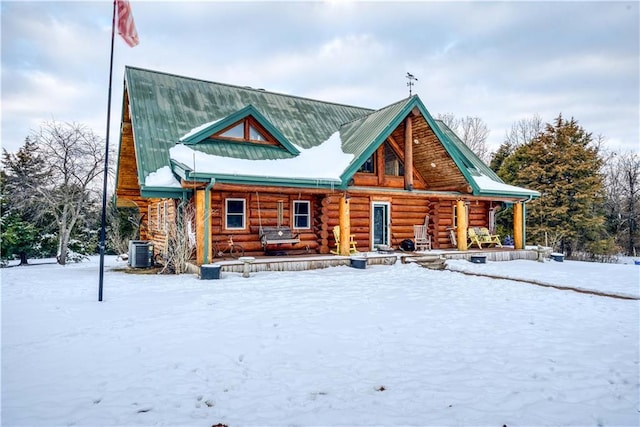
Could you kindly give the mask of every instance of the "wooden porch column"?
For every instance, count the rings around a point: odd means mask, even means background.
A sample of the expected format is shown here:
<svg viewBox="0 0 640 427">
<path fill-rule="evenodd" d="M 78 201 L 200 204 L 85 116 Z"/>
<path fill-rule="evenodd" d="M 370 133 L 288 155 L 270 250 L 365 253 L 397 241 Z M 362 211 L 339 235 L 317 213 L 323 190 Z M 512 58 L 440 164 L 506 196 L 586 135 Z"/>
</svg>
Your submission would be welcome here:
<svg viewBox="0 0 640 427">
<path fill-rule="evenodd" d="M 513 208 L 514 218 L 514 249 L 524 249 L 524 235 L 523 231 L 524 225 L 523 204 L 520 202 L 514 204 L 514 210 Z"/>
<path fill-rule="evenodd" d="M 340 199 L 339 210 L 340 241 L 340 246 L 338 249 L 340 255 L 350 255 L 350 210 L 349 201 L 346 196 L 343 195 Z"/>
<path fill-rule="evenodd" d="M 404 182 L 405 190 L 413 191 L 413 141 L 412 122 L 412 118 L 410 114 L 405 120 L 405 132 L 404 155 Z"/>
<path fill-rule="evenodd" d="M 210 221 L 205 221 L 205 219 L 208 214 L 206 207 L 206 190 L 197 190 L 195 196 L 196 197 L 195 201 L 196 243 L 196 256 L 197 264 L 201 265 L 206 262 L 210 262 L 212 258 L 211 232 Z M 206 249 L 205 247 L 205 240 L 209 242 Z"/>
<path fill-rule="evenodd" d="M 465 204 L 461 199 L 456 202 L 457 222 L 457 226 L 456 230 L 457 236 L 457 249 L 460 251 L 468 251 L 467 238 L 467 222 Z"/>
</svg>

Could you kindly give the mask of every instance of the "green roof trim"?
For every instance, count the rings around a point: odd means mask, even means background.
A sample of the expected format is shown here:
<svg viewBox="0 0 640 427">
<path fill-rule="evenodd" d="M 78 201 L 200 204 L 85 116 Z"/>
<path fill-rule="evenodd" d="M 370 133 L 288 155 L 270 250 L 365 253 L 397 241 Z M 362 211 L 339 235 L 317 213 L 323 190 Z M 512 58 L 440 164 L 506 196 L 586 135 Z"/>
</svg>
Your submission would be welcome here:
<svg viewBox="0 0 640 427">
<path fill-rule="evenodd" d="M 471 187 L 474 195 L 486 196 L 529 197 L 536 198 L 540 196 L 538 192 L 522 188 L 520 192 L 517 187 L 507 185 L 483 162 L 472 151 L 444 122 L 433 118 L 418 96 L 414 95 L 376 111 L 366 116 L 343 125 L 340 131 L 345 151 L 355 153 L 355 158 L 341 176 L 343 189 L 361 166 L 402 122 L 414 108 L 418 109 L 446 151 Z M 483 175 L 500 184 L 505 188 L 495 189 L 482 188 L 473 177 Z"/>
<path fill-rule="evenodd" d="M 436 136 L 452 159 L 467 181 L 472 187 L 475 192 L 479 190 L 476 183 L 471 178 L 471 174 L 467 167 L 468 160 L 440 128 L 420 99 L 416 94 L 411 97 L 370 114 L 368 118 L 373 118 L 373 122 L 367 123 L 366 118 L 358 120 L 364 127 L 375 125 L 375 117 L 380 117 L 383 121 L 385 125 L 383 130 L 376 135 L 372 142 L 365 150 L 358 154 L 350 166 L 341 176 L 343 183 L 348 182 L 362 165 L 401 123 L 409 114 L 414 108 L 418 109 Z M 474 158 L 476 157 L 472 152 L 471 154 Z"/>
<path fill-rule="evenodd" d="M 343 151 L 347 153 L 354 154 L 354 158 L 346 170 L 341 175 L 342 185 L 346 185 L 361 166 L 377 149 L 404 119 L 414 107 L 414 101 L 418 96 L 413 97 L 405 99 L 378 110 L 364 117 L 343 125 L 340 130 L 340 134 L 343 144 Z"/>
<path fill-rule="evenodd" d="M 248 105 L 243 108 L 223 118 L 205 124 L 198 127 L 196 131 L 189 134 L 185 137 L 180 138 L 178 142 L 189 145 L 205 142 L 206 143 L 210 136 L 218 132 L 235 123 L 248 117 L 252 117 L 263 127 L 291 154 L 295 156 L 300 153 L 298 149 L 262 114 L 252 105 Z M 254 145 L 266 146 L 262 144 L 256 144 Z M 245 142 L 245 144 L 251 144 L 251 142 Z"/>
<path fill-rule="evenodd" d="M 186 188 L 168 187 L 144 187 L 144 185 L 141 189 L 141 196 L 149 198 L 182 198 L 187 192 L 187 194 L 191 192 L 191 190 Z"/>
<path fill-rule="evenodd" d="M 461 170 L 467 180 L 472 187 L 474 195 L 485 196 L 503 196 L 540 198 L 540 194 L 536 191 L 508 185 L 487 165 L 475 155 L 471 149 L 441 120 L 435 120 L 440 131 L 447 137 L 451 149 L 450 153 L 455 162 L 457 158 L 464 166 Z M 476 181 L 476 177 L 485 176 L 499 184 L 503 184 L 508 188 L 492 189 L 484 188 Z"/>
<path fill-rule="evenodd" d="M 267 176 L 256 176 L 214 173 L 196 172 L 182 163 L 175 160 L 171 160 L 174 172 L 184 180 L 199 182 L 209 182 L 212 178 L 217 182 L 232 184 L 239 184 L 263 186 L 278 186 L 302 188 L 328 188 L 326 189 L 340 188 L 341 183 L 338 179 L 333 180 L 329 178 L 290 178 Z"/>
<path fill-rule="evenodd" d="M 349 188 L 348 184 L 361 166 L 395 130 L 414 109 L 418 110 L 471 188 L 474 195 L 513 198 L 539 198 L 538 192 L 506 184 L 463 143 L 458 136 L 441 121 L 434 119 L 416 94 L 377 110 L 270 92 L 264 90 L 219 83 L 127 66 L 125 70 L 125 90 L 128 96 L 138 175 L 144 197 L 158 197 L 162 195 L 183 195 L 188 189 L 144 186 L 147 175 L 169 165 L 175 174 L 185 180 L 207 182 L 214 178 L 217 182 L 309 188 Z M 299 174 L 295 176 L 285 171 L 279 176 L 266 176 L 246 175 L 252 171 L 239 170 L 240 174 L 215 173 L 215 167 L 204 174 L 187 165 L 191 161 L 181 157 L 172 160 L 170 151 L 186 148 L 213 156 L 246 160 L 276 160 L 293 159 L 335 137 L 338 131 L 342 152 L 353 157 L 342 171 L 337 170 L 329 177 L 316 179 Z M 236 141 L 211 136 L 250 116 L 280 144 L 276 145 Z"/>
<path fill-rule="evenodd" d="M 143 186 L 146 176 L 164 166 L 170 165 L 169 149 L 182 137 L 197 127 L 212 121 L 223 119 L 250 105 L 260 112 L 269 125 L 265 128 L 272 131 L 271 126 L 282 135 L 280 141 L 288 141 L 294 148 L 307 149 L 326 141 L 343 124 L 371 113 L 371 109 L 282 94 L 249 87 L 237 86 L 134 67 L 126 66 L 124 82 L 129 102 L 138 170 L 138 180 Z M 237 157 L 248 153 L 238 148 Z M 284 149 L 280 151 L 290 156 Z M 202 144 L 196 144 L 199 150 Z"/>
</svg>

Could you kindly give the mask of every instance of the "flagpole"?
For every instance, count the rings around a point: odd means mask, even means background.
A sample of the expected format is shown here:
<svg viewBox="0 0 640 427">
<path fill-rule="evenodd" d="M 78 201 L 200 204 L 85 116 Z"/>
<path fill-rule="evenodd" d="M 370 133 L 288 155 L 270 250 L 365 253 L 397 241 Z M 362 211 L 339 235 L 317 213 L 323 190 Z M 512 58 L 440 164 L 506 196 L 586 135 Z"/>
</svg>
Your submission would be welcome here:
<svg viewBox="0 0 640 427">
<path fill-rule="evenodd" d="M 102 302 L 103 298 L 104 259 L 105 251 L 106 206 L 107 202 L 107 187 L 109 163 L 108 159 L 109 149 L 110 127 L 110 119 L 112 91 L 113 62 L 114 54 L 115 23 L 116 9 L 116 0 L 113 3 L 112 25 L 111 40 L 110 61 L 108 90 L 107 113 L 106 135 L 105 150 L 105 159 L 103 183 L 100 241 L 99 245 L 100 255 L 99 282 L 98 301 Z"/>
</svg>

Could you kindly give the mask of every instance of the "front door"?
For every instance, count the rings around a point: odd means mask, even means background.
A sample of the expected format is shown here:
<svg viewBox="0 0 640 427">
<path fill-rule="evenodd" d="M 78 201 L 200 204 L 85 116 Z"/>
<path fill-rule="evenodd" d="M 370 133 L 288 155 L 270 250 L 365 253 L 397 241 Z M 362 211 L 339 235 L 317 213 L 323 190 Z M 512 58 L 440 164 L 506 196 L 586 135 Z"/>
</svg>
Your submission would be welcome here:
<svg viewBox="0 0 640 427">
<path fill-rule="evenodd" d="M 371 249 L 376 250 L 380 245 L 385 246 L 389 246 L 390 238 L 390 205 L 386 202 L 372 202 L 371 241 Z"/>
</svg>

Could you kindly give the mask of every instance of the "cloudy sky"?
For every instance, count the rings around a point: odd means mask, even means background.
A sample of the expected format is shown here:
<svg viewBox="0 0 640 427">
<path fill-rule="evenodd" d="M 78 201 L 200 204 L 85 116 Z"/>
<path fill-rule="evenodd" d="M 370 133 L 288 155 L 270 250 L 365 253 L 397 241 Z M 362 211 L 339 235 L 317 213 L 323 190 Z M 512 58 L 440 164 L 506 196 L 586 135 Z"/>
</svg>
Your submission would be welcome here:
<svg viewBox="0 0 640 427">
<path fill-rule="evenodd" d="M 605 137 L 609 149 L 640 151 L 639 94 L 640 90 L 639 9 L 638 1 L 610 2 L 369 2 L 347 1 L 301 2 L 172 2 L 132 0 L 131 4 L 141 44 L 131 49 L 118 36 L 115 41 L 111 134 L 111 144 L 117 144 L 124 66 L 129 65 L 215 81 L 371 108 L 383 107 L 409 95 L 405 77 L 408 71 L 418 78 L 414 89 L 433 116 L 450 112 L 457 117 L 478 116 L 489 126 L 489 147 L 495 150 L 515 122 L 537 114 L 548 123 L 560 114 L 576 118 L 588 132 Z M 11 152 L 17 150 L 31 131 L 47 120 L 82 122 L 104 137 L 106 125 L 112 2 L 106 1 L 1 1 L 2 31 L 2 146 Z"/>
</svg>

